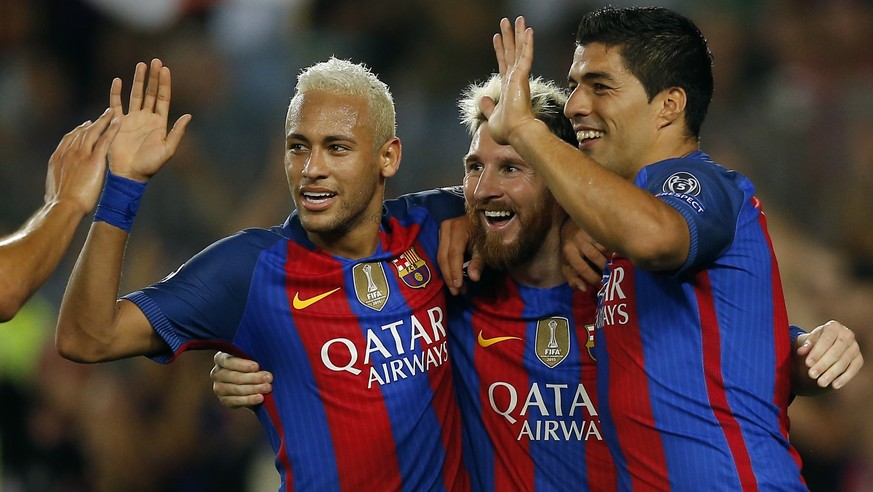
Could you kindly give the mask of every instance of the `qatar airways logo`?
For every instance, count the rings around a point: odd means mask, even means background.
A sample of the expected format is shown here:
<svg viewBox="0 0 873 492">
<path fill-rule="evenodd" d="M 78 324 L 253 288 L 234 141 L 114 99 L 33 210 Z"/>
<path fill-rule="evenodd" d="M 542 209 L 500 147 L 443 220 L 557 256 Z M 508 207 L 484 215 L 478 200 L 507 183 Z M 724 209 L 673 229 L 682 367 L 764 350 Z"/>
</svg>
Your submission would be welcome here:
<svg viewBox="0 0 873 492">
<path fill-rule="evenodd" d="M 321 346 L 321 361 L 327 369 L 337 372 L 345 372 L 358 377 L 365 370 L 368 378 L 367 387 L 372 388 L 374 384 L 383 385 L 413 377 L 440 366 L 449 360 L 444 323 L 444 313 L 441 307 L 435 307 L 426 311 L 426 315 L 419 318 L 413 313 L 410 317 L 374 328 L 367 329 L 363 347 L 359 346 L 353 341 L 347 338 L 335 338 L 328 340 Z"/>
<path fill-rule="evenodd" d="M 608 276 L 606 282 L 603 283 L 598 293 L 599 306 L 596 323 L 598 327 L 618 325 L 627 325 L 630 319 L 627 298 L 623 285 L 626 274 L 625 266 L 614 266 L 608 270 Z"/>
<path fill-rule="evenodd" d="M 571 384 L 534 383 L 528 388 L 517 388 L 510 383 L 503 381 L 495 381 L 488 387 L 488 396 L 491 410 L 505 419 L 508 424 L 517 428 L 517 440 L 526 439 L 532 441 L 581 441 L 591 439 L 602 440 L 598 413 L 583 383 Z"/>
</svg>

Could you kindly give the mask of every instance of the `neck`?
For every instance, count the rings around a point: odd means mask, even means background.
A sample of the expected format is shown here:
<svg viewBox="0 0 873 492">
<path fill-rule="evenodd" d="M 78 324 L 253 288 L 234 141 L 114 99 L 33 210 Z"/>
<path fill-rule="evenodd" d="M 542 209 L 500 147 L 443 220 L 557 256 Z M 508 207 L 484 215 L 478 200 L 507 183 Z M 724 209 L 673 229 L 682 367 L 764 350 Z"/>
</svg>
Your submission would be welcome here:
<svg viewBox="0 0 873 492">
<path fill-rule="evenodd" d="M 526 261 L 509 269 L 509 275 L 519 284 L 531 287 L 548 288 L 563 284 L 566 280 L 561 270 L 562 264 L 560 245 L 560 231 L 559 227 L 554 227 L 544 239 L 542 245 L 534 255 Z"/>
<path fill-rule="evenodd" d="M 355 225 L 349 224 L 340 230 L 332 231 L 323 233 L 307 232 L 307 236 L 314 245 L 331 255 L 349 259 L 358 259 L 372 256 L 377 249 L 380 239 L 379 233 L 380 227 L 381 213 L 372 214 L 362 217 Z"/>
</svg>

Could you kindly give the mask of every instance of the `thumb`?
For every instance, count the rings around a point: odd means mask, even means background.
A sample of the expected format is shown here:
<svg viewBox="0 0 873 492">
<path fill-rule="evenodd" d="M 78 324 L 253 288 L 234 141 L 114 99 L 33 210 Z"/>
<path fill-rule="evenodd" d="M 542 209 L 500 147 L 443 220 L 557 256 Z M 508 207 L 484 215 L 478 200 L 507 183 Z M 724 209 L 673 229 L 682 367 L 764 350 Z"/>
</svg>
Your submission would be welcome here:
<svg viewBox="0 0 873 492">
<path fill-rule="evenodd" d="M 494 111 L 496 104 L 491 97 L 485 96 L 480 99 L 479 108 L 485 117 L 485 118 L 489 120 Z"/>
</svg>

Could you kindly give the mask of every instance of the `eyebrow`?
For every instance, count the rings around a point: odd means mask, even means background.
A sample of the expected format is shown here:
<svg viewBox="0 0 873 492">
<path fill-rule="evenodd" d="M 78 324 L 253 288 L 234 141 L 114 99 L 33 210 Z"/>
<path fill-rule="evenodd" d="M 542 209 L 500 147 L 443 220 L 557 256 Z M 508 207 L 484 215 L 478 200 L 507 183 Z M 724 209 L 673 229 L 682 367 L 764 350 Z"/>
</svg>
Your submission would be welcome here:
<svg viewBox="0 0 873 492">
<path fill-rule="evenodd" d="M 498 159 L 497 164 L 502 165 L 525 166 L 528 164 L 524 160 L 518 157 L 502 157 Z M 470 153 L 465 155 L 463 161 L 464 165 L 465 165 L 472 161 L 476 161 L 480 162 L 483 160 L 475 153 Z"/>
<path fill-rule="evenodd" d="M 350 136 L 344 135 L 327 135 L 321 140 L 326 143 L 331 143 L 343 141 L 348 142 L 357 143 L 356 139 Z M 288 133 L 285 138 L 286 141 L 293 140 L 297 140 L 305 142 L 310 143 L 310 139 L 306 136 L 302 134 L 298 133 Z"/>
<path fill-rule="evenodd" d="M 581 80 L 583 82 L 589 82 L 597 80 L 604 80 L 615 83 L 617 81 L 612 75 L 607 72 L 597 71 L 592 72 L 587 72 L 582 75 Z M 568 74 L 567 79 L 568 84 L 572 84 L 576 81 Z"/>
</svg>

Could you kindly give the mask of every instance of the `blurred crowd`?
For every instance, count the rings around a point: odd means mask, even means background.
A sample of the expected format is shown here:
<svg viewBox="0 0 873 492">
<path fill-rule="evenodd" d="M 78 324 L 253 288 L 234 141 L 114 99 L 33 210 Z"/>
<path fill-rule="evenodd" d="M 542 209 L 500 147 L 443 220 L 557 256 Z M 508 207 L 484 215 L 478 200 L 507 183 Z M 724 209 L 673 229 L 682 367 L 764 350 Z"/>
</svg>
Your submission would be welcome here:
<svg viewBox="0 0 873 492">
<path fill-rule="evenodd" d="M 468 140 L 457 118 L 456 101 L 464 86 L 496 70 L 490 39 L 500 17 L 524 14 L 536 31 L 535 73 L 563 82 L 574 45 L 575 24 L 582 13 L 606 2 L 575 0 L 0 0 L 0 235 L 14 231 L 41 204 L 47 160 L 62 135 L 86 119 L 95 119 L 107 105 L 111 78 L 121 77 L 128 92 L 135 63 L 159 56 L 173 71 L 172 119 L 189 112 L 194 118 L 174 160 L 150 183 L 129 244 L 121 293 L 157 281 L 214 240 L 245 227 L 279 224 L 292 209 L 282 167 L 284 117 L 299 69 L 333 55 L 366 63 L 393 89 L 398 112 L 398 133 L 404 143 L 402 169 L 389 183 L 389 195 L 460 183 Z M 869 366 L 846 388 L 815 399 L 798 399 L 791 405 L 792 439 L 804 458 L 806 479 L 812 490 L 853 492 L 873 489 L 873 367 L 873 154 L 873 2 L 869 0 L 735 0 L 717 3 L 677 0 L 651 3 L 671 7 L 693 18 L 708 37 L 715 58 L 716 94 L 702 135 L 702 148 L 718 162 L 751 176 L 765 205 L 792 322 L 810 329 L 834 317 L 852 328 L 858 336 Z M 58 303 L 89 224 L 84 223 L 61 267 L 15 319 L 0 328 L 0 491 L 274 491 L 278 480 L 262 429 L 251 412 L 224 410 L 210 390 L 211 353 L 188 353 L 167 368 L 143 359 L 89 366 L 63 361 L 54 350 L 53 333 Z"/>
</svg>

